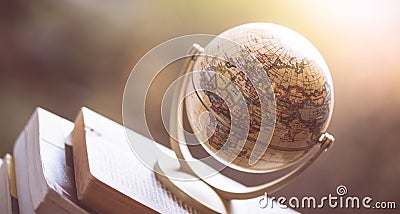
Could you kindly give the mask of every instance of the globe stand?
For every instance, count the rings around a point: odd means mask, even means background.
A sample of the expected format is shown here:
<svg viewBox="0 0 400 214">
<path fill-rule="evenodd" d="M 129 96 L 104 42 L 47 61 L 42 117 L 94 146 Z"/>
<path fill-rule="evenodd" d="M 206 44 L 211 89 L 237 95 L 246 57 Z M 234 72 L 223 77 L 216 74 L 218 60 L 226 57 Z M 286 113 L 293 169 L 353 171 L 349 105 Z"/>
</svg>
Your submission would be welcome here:
<svg viewBox="0 0 400 214">
<path fill-rule="evenodd" d="M 171 161 L 170 159 L 166 160 L 160 158 L 154 166 L 156 176 L 165 187 L 181 200 L 199 211 L 203 213 L 241 213 L 249 211 L 240 209 L 251 209 L 258 205 L 252 200 L 243 200 L 246 199 L 253 199 L 266 193 L 270 194 L 278 190 L 286 185 L 293 180 L 309 166 L 324 152 L 333 144 L 334 140 L 333 136 L 327 133 L 322 133 L 318 141 L 315 150 L 309 159 L 304 161 L 292 171 L 281 177 L 258 186 L 247 187 L 220 173 L 216 173 L 213 177 L 201 178 L 196 172 L 196 168 L 186 161 L 195 159 L 191 154 L 187 145 L 179 142 L 171 137 L 170 139 L 171 147 L 179 160 Z M 172 109 L 170 117 L 171 128 L 170 133 L 180 139 L 184 139 L 184 133 L 176 126 L 183 124 L 184 114 L 182 108 L 178 108 L 178 102 L 172 102 L 171 109 Z M 186 72 L 191 69 L 198 54 L 202 52 L 203 48 L 195 43 L 189 53 L 191 57 L 186 63 L 183 72 Z M 183 87 L 179 90 L 177 90 L 174 99 L 181 100 L 183 97 L 184 89 Z M 173 179 L 178 177 L 186 180 Z M 205 164 L 200 167 L 210 167 Z"/>
</svg>

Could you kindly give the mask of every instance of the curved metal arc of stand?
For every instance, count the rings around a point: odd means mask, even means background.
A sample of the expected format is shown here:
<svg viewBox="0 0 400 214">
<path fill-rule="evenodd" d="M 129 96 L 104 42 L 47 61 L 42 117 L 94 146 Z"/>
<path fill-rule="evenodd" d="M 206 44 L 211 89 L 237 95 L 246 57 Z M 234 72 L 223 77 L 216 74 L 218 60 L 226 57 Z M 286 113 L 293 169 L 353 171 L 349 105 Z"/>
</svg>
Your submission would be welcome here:
<svg viewBox="0 0 400 214">
<path fill-rule="evenodd" d="M 305 170 L 309 166 L 325 151 L 333 144 L 334 140 L 333 136 L 327 133 L 323 133 L 319 139 L 319 148 L 311 157 L 289 173 L 279 178 L 259 186 L 249 187 L 244 188 L 241 186 L 236 189 L 222 189 L 199 177 L 189 163 L 184 161 L 187 148 L 175 140 L 171 138 L 171 146 L 179 160 L 174 163 L 168 163 L 159 159 L 155 166 L 156 175 L 161 182 L 180 199 L 199 211 L 207 213 L 230 213 L 235 211 L 231 209 L 230 201 L 236 199 L 248 199 L 257 197 L 267 193 L 273 193 L 286 185 Z M 177 127 L 180 120 L 182 123 L 183 112 L 179 112 L 171 110 L 171 132 L 175 133 L 175 136 L 182 135 L 182 133 L 177 133 L 179 129 Z M 182 72 L 187 72 L 193 65 L 197 54 L 202 53 L 202 48 L 195 43 L 189 53 L 192 57 L 187 62 Z M 182 99 L 184 88 L 176 92 L 176 98 Z M 192 181 L 180 181 L 173 178 L 178 176 L 188 178 Z M 171 109 L 178 109 L 177 102 L 172 104 Z M 225 179 L 231 179 L 227 177 Z"/>
</svg>

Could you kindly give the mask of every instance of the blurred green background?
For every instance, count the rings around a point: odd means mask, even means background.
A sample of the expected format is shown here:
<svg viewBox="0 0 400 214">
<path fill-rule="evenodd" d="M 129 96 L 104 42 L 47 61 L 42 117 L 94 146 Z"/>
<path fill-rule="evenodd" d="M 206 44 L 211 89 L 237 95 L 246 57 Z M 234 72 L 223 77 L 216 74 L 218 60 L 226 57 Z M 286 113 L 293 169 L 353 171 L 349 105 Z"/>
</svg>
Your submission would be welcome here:
<svg viewBox="0 0 400 214">
<path fill-rule="evenodd" d="M 72 120 L 81 106 L 87 106 L 117 122 L 121 122 L 121 107 L 124 85 L 133 66 L 149 50 L 160 43 L 178 36 L 197 33 L 217 34 L 234 26 L 250 22 L 272 22 L 292 28 L 307 37 L 320 51 L 325 58 L 331 70 L 335 87 L 335 105 L 333 117 L 329 130 L 337 139 L 335 145 L 294 182 L 273 195 L 298 196 L 313 195 L 317 197 L 336 192 L 336 187 L 341 184 L 346 185 L 351 195 L 371 196 L 376 200 L 396 201 L 400 207 L 400 112 L 400 1 L 247 1 L 238 2 L 230 1 L 142 1 L 68 0 L 56 1 L 44 0 L 30 1 L 14 0 L 0 2 L 0 155 L 11 152 L 14 141 L 36 106 L 40 106 Z M 366 210 L 326 209 L 325 212 L 362 212 Z M 168 141 L 160 128 L 157 140 Z M 322 210 L 301 210 L 308 213 L 317 213 Z"/>
</svg>

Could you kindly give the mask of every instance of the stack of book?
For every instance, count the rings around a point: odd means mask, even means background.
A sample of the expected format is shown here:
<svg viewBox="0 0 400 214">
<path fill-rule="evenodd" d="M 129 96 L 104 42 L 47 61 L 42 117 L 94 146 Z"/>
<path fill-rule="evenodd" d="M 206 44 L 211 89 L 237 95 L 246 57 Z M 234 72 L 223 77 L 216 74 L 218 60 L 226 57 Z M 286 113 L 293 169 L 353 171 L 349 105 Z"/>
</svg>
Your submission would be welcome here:
<svg viewBox="0 0 400 214">
<path fill-rule="evenodd" d="M 34 112 L 29 121 L 15 142 L 13 156 L 7 154 L 0 162 L 0 213 L 12 214 L 19 213 L 25 214 L 41 213 L 72 213 L 76 214 L 99 213 L 198 213 L 198 211 L 186 205 L 165 188 L 156 178 L 154 172 L 143 165 L 134 154 L 127 141 L 124 127 L 86 108 L 82 108 L 74 123 L 38 107 Z M 138 143 L 145 144 L 155 143 L 153 141 L 133 132 Z M 165 151 L 173 155 L 172 151 L 165 147 Z"/>
</svg>

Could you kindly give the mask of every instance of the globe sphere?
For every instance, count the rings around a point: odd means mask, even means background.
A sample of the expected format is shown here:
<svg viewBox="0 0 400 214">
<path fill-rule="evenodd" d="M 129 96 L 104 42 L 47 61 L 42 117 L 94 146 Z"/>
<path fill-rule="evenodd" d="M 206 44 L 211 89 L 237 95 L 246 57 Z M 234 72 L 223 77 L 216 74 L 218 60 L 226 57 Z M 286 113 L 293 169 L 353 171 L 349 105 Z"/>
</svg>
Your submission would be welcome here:
<svg viewBox="0 0 400 214">
<path fill-rule="evenodd" d="M 279 25 L 268 23 L 249 23 L 232 28 L 222 33 L 205 47 L 205 56 L 196 57 L 192 71 L 207 71 L 207 73 L 193 76 L 191 83 L 197 91 L 185 99 L 187 117 L 191 127 L 201 141 L 204 148 L 210 155 L 214 155 L 219 161 L 241 171 L 266 172 L 285 168 L 297 162 L 303 158 L 318 144 L 318 139 L 326 130 L 332 114 L 334 98 L 331 74 L 325 61 L 317 49 L 304 37 L 295 31 Z M 256 161 L 251 161 L 255 153 L 259 139 L 263 139 L 260 145 L 268 146 L 257 157 Z M 201 116 L 205 111 L 210 115 L 210 119 L 201 122 Z M 243 115 L 246 110 L 249 115 L 246 122 Z M 240 99 L 244 100 L 245 106 L 237 104 Z M 248 123 L 248 128 L 242 127 L 243 123 Z"/>
</svg>

